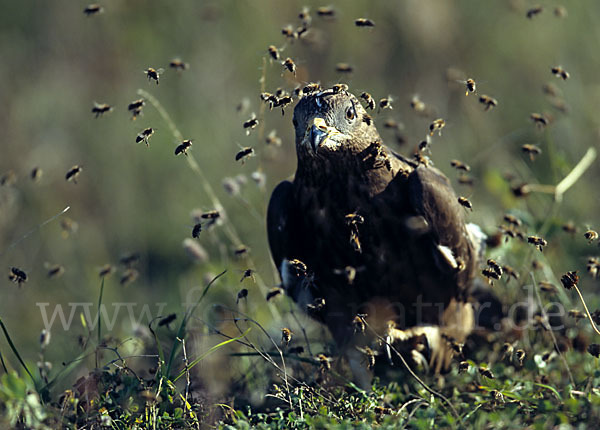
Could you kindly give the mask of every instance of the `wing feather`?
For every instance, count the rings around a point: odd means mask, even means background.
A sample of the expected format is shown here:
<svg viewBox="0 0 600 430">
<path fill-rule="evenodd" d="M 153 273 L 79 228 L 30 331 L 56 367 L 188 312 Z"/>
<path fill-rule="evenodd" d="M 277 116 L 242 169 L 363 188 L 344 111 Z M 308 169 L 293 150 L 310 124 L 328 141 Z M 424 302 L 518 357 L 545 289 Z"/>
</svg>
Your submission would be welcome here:
<svg viewBox="0 0 600 430">
<path fill-rule="evenodd" d="M 291 209 L 293 205 L 292 196 L 293 184 L 288 180 L 280 182 L 272 193 L 269 203 L 267 213 L 267 229 L 269 245 L 274 262 L 280 272 L 283 259 L 290 257 L 291 249 L 293 245 L 291 230 L 293 212 Z"/>
<path fill-rule="evenodd" d="M 448 258 L 448 249 L 455 261 L 461 261 L 465 266 L 457 278 L 458 286 L 462 288 L 467 286 L 468 281 L 471 277 L 477 263 L 474 248 L 466 229 L 465 218 L 465 209 L 460 205 L 448 179 L 436 169 L 419 165 L 411 174 L 408 179 L 409 183 L 409 194 L 410 204 L 417 213 L 425 218 L 430 228 L 434 259 L 439 264 L 452 265 Z"/>
</svg>

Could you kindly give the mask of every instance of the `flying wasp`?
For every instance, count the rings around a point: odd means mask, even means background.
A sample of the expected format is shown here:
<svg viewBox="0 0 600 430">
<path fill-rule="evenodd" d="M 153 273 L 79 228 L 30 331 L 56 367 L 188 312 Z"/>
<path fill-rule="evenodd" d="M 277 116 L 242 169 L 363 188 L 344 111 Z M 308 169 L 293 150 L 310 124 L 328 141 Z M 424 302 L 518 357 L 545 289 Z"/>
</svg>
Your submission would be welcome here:
<svg viewBox="0 0 600 430">
<path fill-rule="evenodd" d="M 241 277 L 240 282 L 243 282 L 245 279 L 250 278 L 254 281 L 255 281 L 254 275 L 255 273 L 256 272 L 252 269 L 245 269 L 243 272 L 242 279 Z"/>
<path fill-rule="evenodd" d="M 83 168 L 78 165 L 76 165 L 69 169 L 66 174 L 64 178 L 68 181 L 72 181 L 75 184 L 77 184 L 77 179 L 80 174 Z"/>
<path fill-rule="evenodd" d="M 270 301 L 273 298 L 279 295 L 283 292 L 281 288 L 276 287 L 269 290 L 269 291 L 266 296 L 266 301 Z"/>
<path fill-rule="evenodd" d="M 294 74 L 295 77 L 296 75 L 296 70 L 297 68 L 295 62 L 289 57 L 285 59 L 282 64 L 289 72 Z"/>
<path fill-rule="evenodd" d="M 318 83 L 309 83 L 303 87 L 303 94 L 307 95 L 313 93 L 313 92 L 317 92 L 322 90 L 322 86 Z"/>
<path fill-rule="evenodd" d="M 521 148 L 522 152 L 523 152 L 529 155 L 530 160 L 533 162 L 537 156 L 541 154 L 542 150 L 537 146 L 532 144 L 523 144 Z"/>
<path fill-rule="evenodd" d="M 109 112 L 113 110 L 113 107 L 105 103 L 94 103 L 94 105 L 92 109 L 92 113 L 95 114 L 95 118 L 97 118 L 101 116 L 105 113 Z"/>
<path fill-rule="evenodd" d="M 16 267 L 11 267 L 8 278 L 11 281 L 18 284 L 19 287 L 28 280 L 28 276 L 25 271 L 22 270 Z"/>
<path fill-rule="evenodd" d="M 330 6 L 322 6 L 324 7 L 319 7 L 316 12 L 318 16 L 325 18 L 331 19 L 335 18 L 335 9 L 334 9 Z"/>
<path fill-rule="evenodd" d="M 502 276 L 503 272 L 502 268 L 496 261 L 492 259 L 488 259 L 487 262 L 488 267 L 494 271 L 498 276 L 498 278 Z"/>
<path fill-rule="evenodd" d="M 120 279 L 120 284 L 124 286 L 132 283 L 139 277 L 139 273 L 136 269 L 132 268 L 130 268 L 124 271 Z"/>
<path fill-rule="evenodd" d="M 576 324 L 577 324 L 579 320 L 587 318 L 587 315 L 583 313 L 583 312 L 576 309 L 572 309 L 568 311 L 568 315 L 569 317 L 574 319 Z"/>
<path fill-rule="evenodd" d="M 279 60 L 280 56 L 278 48 L 273 45 L 269 45 L 267 49 L 267 51 L 272 60 L 277 60 L 275 61 Z"/>
<path fill-rule="evenodd" d="M 112 275 L 115 271 L 116 270 L 112 265 L 108 264 L 106 264 L 99 269 L 99 277 L 102 278 Z"/>
<path fill-rule="evenodd" d="M 316 358 L 320 366 L 320 371 L 321 373 L 325 373 L 331 370 L 331 359 L 323 354 L 318 354 Z"/>
<path fill-rule="evenodd" d="M 344 92 L 344 93 L 348 91 L 349 88 L 347 84 L 339 83 L 337 84 L 335 84 L 332 86 L 332 90 L 333 94 L 338 94 Z"/>
<path fill-rule="evenodd" d="M 356 348 L 365 355 L 367 366 L 368 369 L 372 369 L 374 367 L 375 363 L 375 358 L 377 354 L 378 356 L 378 352 L 372 350 L 370 347 L 366 346 L 363 348 L 357 346 Z"/>
<path fill-rule="evenodd" d="M 598 239 L 599 236 L 597 232 L 593 230 L 589 230 L 584 233 L 585 240 L 586 238 L 590 244 L 595 240 Z"/>
<path fill-rule="evenodd" d="M 57 264 L 49 264 L 47 263 L 44 265 L 47 271 L 47 274 L 48 278 L 57 278 L 61 276 L 65 273 L 65 269 L 64 266 Z"/>
<path fill-rule="evenodd" d="M 471 170 L 470 166 L 465 163 L 462 162 L 462 161 L 454 159 L 453 161 L 452 159 L 450 163 L 451 167 L 452 167 L 458 170 L 461 170 L 465 172 L 469 172 Z"/>
<path fill-rule="evenodd" d="M 365 102 L 366 104 L 366 108 L 371 109 L 369 110 L 374 110 L 376 106 L 376 103 L 372 96 L 367 92 L 362 92 L 360 96 Z"/>
<path fill-rule="evenodd" d="M 297 39 L 298 37 L 298 33 L 293 29 L 292 25 L 289 24 L 282 28 L 281 33 L 286 37 L 290 39 Z"/>
<path fill-rule="evenodd" d="M 146 100 L 143 99 L 138 99 L 128 104 L 128 109 L 132 114 L 132 120 L 135 120 L 141 113 Z"/>
<path fill-rule="evenodd" d="M 282 335 L 281 344 L 285 347 L 289 346 L 290 341 L 291 343 L 293 332 L 288 328 L 285 327 L 281 329 Z"/>
<path fill-rule="evenodd" d="M 334 273 L 340 275 L 344 275 L 348 284 L 351 285 L 353 284 L 356 277 L 356 275 L 358 271 L 355 267 L 351 266 L 346 266 L 345 268 L 341 269 L 334 269 Z"/>
<path fill-rule="evenodd" d="M 562 225 L 562 230 L 565 232 L 573 235 L 577 233 L 577 228 L 575 224 L 571 221 L 568 222 Z"/>
<path fill-rule="evenodd" d="M 200 223 L 196 223 L 198 224 L 195 224 L 192 230 L 192 237 L 195 238 L 199 238 L 200 234 L 202 230 L 202 224 Z"/>
<path fill-rule="evenodd" d="M 364 113 L 362 117 L 362 121 L 368 125 L 366 126 L 371 126 L 373 122 L 373 121 L 372 117 L 368 114 Z"/>
<path fill-rule="evenodd" d="M 422 113 L 426 111 L 426 104 L 422 101 L 420 99 L 418 95 L 414 95 L 411 99 L 410 105 L 413 110 L 418 113 Z"/>
<path fill-rule="evenodd" d="M 528 243 L 532 244 L 541 252 L 543 251 L 543 247 L 547 246 L 547 244 L 548 244 L 546 240 L 538 236 L 529 236 L 527 239 Z"/>
<path fill-rule="evenodd" d="M 388 109 L 392 110 L 393 109 L 392 102 L 393 101 L 391 97 L 386 97 L 388 98 L 384 98 L 380 99 L 379 104 L 379 111 L 383 110 L 384 109 Z"/>
<path fill-rule="evenodd" d="M 590 257 L 588 260 L 587 265 L 587 269 L 588 273 L 593 277 L 591 278 L 598 279 L 600 276 L 600 259 L 596 257 Z"/>
<path fill-rule="evenodd" d="M 355 335 L 357 333 L 364 333 L 366 329 L 366 324 L 365 320 L 366 314 L 358 314 L 353 318 L 352 323 Z"/>
<path fill-rule="evenodd" d="M 41 168 L 39 167 L 34 167 L 31 172 L 30 175 L 31 179 L 35 182 L 39 181 L 41 178 L 43 174 L 43 172 Z"/>
<path fill-rule="evenodd" d="M 151 67 L 150 67 L 143 72 L 147 75 L 149 81 L 154 80 L 158 86 L 159 83 L 160 75 L 163 71 L 163 69 L 155 69 Z"/>
<path fill-rule="evenodd" d="M 353 68 L 350 64 L 346 63 L 337 63 L 336 66 L 336 71 L 340 73 L 352 73 L 354 69 Z"/>
<path fill-rule="evenodd" d="M 139 263 L 140 259 L 140 254 L 137 252 L 131 252 L 133 253 L 124 254 L 119 260 L 120 263 L 124 266 L 128 268 L 130 268 Z"/>
<path fill-rule="evenodd" d="M 526 13 L 526 17 L 529 19 L 533 19 L 533 18 L 543 12 L 543 7 L 539 5 L 532 8 L 528 9 Z"/>
<path fill-rule="evenodd" d="M 503 220 L 511 225 L 516 227 L 520 227 L 522 225 L 522 221 L 518 218 L 513 215 L 509 214 L 505 214 L 503 217 Z"/>
<path fill-rule="evenodd" d="M 439 136 L 441 136 L 441 131 L 445 126 L 445 121 L 440 118 L 435 120 L 430 124 L 429 129 L 430 131 L 429 136 L 433 136 L 436 131 L 437 131 Z"/>
<path fill-rule="evenodd" d="M 176 148 L 174 152 L 175 156 L 176 156 L 183 153 L 183 154 L 187 156 L 187 152 L 190 147 L 191 149 L 192 144 L 192 140 L 186 139 L 181 142 Z"/>
<path fill-rule="evenodd" d="M 518 272 L 515 271 L 515 269 L 508 265 L 504 265 L 502 266 L 502 270 L 508 277 L 507 283 L 508 282 L 509 282 L 511 278 L 515 279 L 517 281 L 519 280 L 519 276 Z"/>
<path fill-rule="evenodd" d="M 245 163 L 246 159 L 254 155 L 254 149 L 251 147 L 245 147 L 236 153 L 235 158 L 236 162 L 241 160 L 243 165 Z"/>
<path fill-rule="evenodd" d="M 278 147 L 282 145 L 282 140 L 281 138 L 277 136 L 277 133 L 275 129 L 274 129 L 269 132 L 265 139 L 265 144 L 270 145 Z"/>
<path fill-rule="evenodd" d="M 472 212 L 472 204 L 467 198 L 460 196 L 457 198 L 459 204 L 465 208 L 471 210 Z"/>
<path fill-rule="evenodd" d="M 358 27 L 374 27 L 375 25 L 374 21 L 364 18 L 359 18 L 355 20 L 355 25 Z"/>
<path fill-rule="evenodd" d="M 149 146 L 149 139 L 154 133 L 154 129 L 149 127 L 144 129 L 136 136 L 136 143 L 145 142 L 146 146 Z"/>
<path fill-rule="evenodd" d="M 312 22 L 312 18 L 310 14 L 310 11 L 308 7 L 303 7 L 298 16 L 304 28 L 308 28 Z"/>
<path fill-rule="evenodd" d="M 102 13 L 105 10 L 100 5 L 96 4 L 90 4 L 84 8 L 83 12 L 86 16 L 90 16 Z"/>
<path fill-rule="evenodd" d="M 259 122 L 257 118 L 253 115 L 251 115 L 253 116 L 249 119 L 243 122 L 243 128 L 246 129 L 246 134 L 248 135 L 252 129 L 256 128 Z"/>
<path fill-rule="evenodd" d="M 175 313 L 174 313 L 167 315 L 167 316 L 160 319 L 158 325 L 160 327 L 165 326 L 169 326 L 169 324 L 176 320 L 177 316 Z"/>
<path fill-rule="evenodd" d="M 476 90 L 476 83 L 474 79 L 470 78 L 467 79 L 467 80 L 463 82 L 466 86 L 466 91 L 465 95 L 468 96 L 470 92 L 471 93 L 474 93 Z"/>
<path fill-rule="evenodd" d="M 248 289 L 244 288 L 238 292 L 236 300 L 236 304 L 239 304 L 239 301 L 243 299 L 247 298 L 248 294 Z"/>
<path fill-rule="evenodd" d="M 545 292 L 551 293 L 555 293 L 557 291 L 555 286 L 551 283 L 547 281 L 539 281 L 538 284 L 541 290 Z"/>
<path fill-rule="evenodd" d="M 189 64 L 184 62 L 180 59 L 178 58 L 177 58 L 170 60 L 169 67 L 179 72 L 186 70 L 189 68 Z"/>
<path fill-rule="evenodd" d="M 567 80 L 570 76 L 570 74 L 560 66 L 555 66 L 551 68 L 552 75 L 553 74 L 557 77 L 564 79 L 562 80 Z"/>
<path fill-rule="evenodd" d="M 293 259 L 288 262 L 290 266 L 294 269 L 296 277 L 297 276 L 306 276 L 308 268 L 307 268 L 306 264 L 301 261 L 297 259 Z"/>
<path fill-rule="evenodd" d="M 481 95 L 479 98 L 479 102 L 485 106 L 484 110 L 487 111 L 492 109 L 493 108 L 498 106 L 498 101 L 494 98 L 490 96 L 486 95 Z"/>
<path fill-rule="evenodd" d="M 530 115 L 530 119 L 539 127 L 537 128 L 542 128 L 548 125 L 549 123 L 547 117 L 542 114 L 536 113 L 531 113 Z"/>
<path fill-rule="evenodd" d="M 484 268 L 482 271 L 482 275 L 487 278 L 489 284 L 492 285 L 494 280 L 499 280 L 500 278 L 500 274 L 493 269 L 488 267 L 489 268 Z"/>
</svg>

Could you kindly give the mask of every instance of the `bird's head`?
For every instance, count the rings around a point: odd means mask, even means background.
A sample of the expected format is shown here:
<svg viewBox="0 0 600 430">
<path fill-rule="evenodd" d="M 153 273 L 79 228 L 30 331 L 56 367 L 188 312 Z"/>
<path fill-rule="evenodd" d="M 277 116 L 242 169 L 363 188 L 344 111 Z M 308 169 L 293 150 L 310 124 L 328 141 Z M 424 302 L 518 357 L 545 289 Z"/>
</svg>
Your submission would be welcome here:
<svg viewBox="0 0 600 430">
<path fill-rule="evenodd" d="M 293 122 L 295 129 L 295 138 L 297 151 L 300 156 L 306 154 L 312 157 L 322 157 L 329 158 L 348 153 L 357 154 L 372 142 L 380 138 L 372 120 L 355 96 L 345 90 L 345 89 L 334 88 L 312 93 L 302 97 L 295 108 Z"/>
</svg>

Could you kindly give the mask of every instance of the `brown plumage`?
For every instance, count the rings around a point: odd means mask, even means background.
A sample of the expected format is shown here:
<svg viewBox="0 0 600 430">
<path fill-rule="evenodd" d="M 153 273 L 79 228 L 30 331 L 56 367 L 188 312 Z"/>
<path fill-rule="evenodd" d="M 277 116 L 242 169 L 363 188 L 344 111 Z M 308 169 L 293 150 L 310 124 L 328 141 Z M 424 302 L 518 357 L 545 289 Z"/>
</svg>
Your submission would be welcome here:
<svg viewBox="0 0 600 430">
<path fill-rule="evenodd" d="M 445 176 L 435 168 L 419 165 L 393 152 L 383 144 L 374 124 L 361 121 L 367 113 L 351 93 L 326 90 L 304 96 L 293 111 L 298 162 L 294 182 L 284 181 L 274 189 L 269 205 L 267 221 L 270 248 L 286 291 L 303 309 L 317 298 L 324 299 L 325 306 L 314 317 L 327 325 L 336 341 L 348 354 L 352 366 L 354 346 L 369 340 L 358 341 L 352 323 L 357 313 L 367 314 L 367 323 L 384 336 L 389 319 L 395 322 L 393 329 L 387 329 L 390 340 L 409 338 L 440 325 L 453 327 L 447 334 L 462 342 L 473 325 L 473 311 L 466 302 L 470 285 L 477 268 L 478 244 L 465 224 L 465 213 Z M 447 365 L 451 354 L 433 351 L 436 370 Z M 346 267 L 359 268 L 351 284 L 338 273 Z M 296 259 L 307 265 L 306 275 L 291 270 L 289 261 Z M 431 335 L 428 344 L 442 344 L 439 333 Z M 348 215 L 360 215 L 361 223 L 348 223 Z"/>
</svg>

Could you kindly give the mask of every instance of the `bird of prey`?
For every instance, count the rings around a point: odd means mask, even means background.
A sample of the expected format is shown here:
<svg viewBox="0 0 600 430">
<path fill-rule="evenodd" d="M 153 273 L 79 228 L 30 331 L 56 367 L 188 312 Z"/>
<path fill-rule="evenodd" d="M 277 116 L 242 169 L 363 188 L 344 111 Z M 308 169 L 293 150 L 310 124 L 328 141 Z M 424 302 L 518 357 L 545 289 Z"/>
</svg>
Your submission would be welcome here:
<svg viewBox="0 0 600 430">
<path fill-rule="evenodd" d="M 270 249 L 287 294 L 312 316 L 326 325 L 340 348 L 345 352 L 356 378 L 366 385 L 368 381 L 364 371 L 364 358 L 357 351 L 374 340 L 364 333 L 358 333 L 352 322 L 357 315 L 364 315 L 369 326 L 387 336 L 391 343 L 424 334 L 432 351 L 431 364 L 438 371 L 449 364 L 452 354 L 447 338 L 462 343 L 474 326 L 474 311 L 469 301 L 469 290 L 478 265 L 481 238 L 465 223 L 465 209 L 460 204 L 448 180 L 439 170 L 396 154 L 384 145 L 372 120 L 355 96 L 340 86 L 302 96 L 295 108 L 293 120 L 297 158 L 297 168 L 293 181 L 283 181 L 273 191 L 267 212 L 267 226 Z"/>
</svg>

